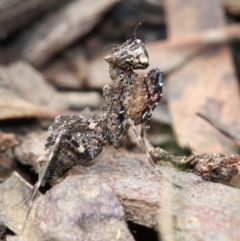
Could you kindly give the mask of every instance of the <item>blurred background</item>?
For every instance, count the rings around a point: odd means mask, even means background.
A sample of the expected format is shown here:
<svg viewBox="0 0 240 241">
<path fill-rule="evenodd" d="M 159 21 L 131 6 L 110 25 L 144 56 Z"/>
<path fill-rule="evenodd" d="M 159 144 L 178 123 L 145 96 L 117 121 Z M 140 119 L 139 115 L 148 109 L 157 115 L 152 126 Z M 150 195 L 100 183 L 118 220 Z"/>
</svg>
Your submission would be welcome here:
<svg viewBox="0 0 240 241">
<path fill-rule="evenodd" d="M 97 114 L 101 114 L 101 107 L 104 102 L 101 89 L 109 82 L 108 64 L 102 58 L 109 53 L 114 44 L 121 44 L 128 39 L 133 39 L 136 26 L 136 36 L 144 42 L 149 55 L 150 67 L 145 72 L 157 67 L 162 70 L 164 78 L 163 98 L 155 110 L 150 122 L 151 128 L 148 132 L 148 138 L 153 146 L 160 147 L 176 155 L 188 155 L 192 150 L 198 154 L 213 152 L 224 154 L 239 153 L 240 133 L 240 105 L 239 90 L 240 68 L 240 0 L 213 0 L 209 1 L 191 0 L 130 0 L 126 1 L 114 0 L 0 0 L 0 184 L 15 170 L 30 183 L 34 184 L 38 178 L 33 169 L 38 171 L 36 159 L 42 154 L 48 137 L 47 130 L 57 115 L 80 115 L 83 109 L 88 107 Z M 193 235 L 197 232 L 210 237 L 223 237 L 218 230 L 225 226 L 229 238 L 234 231 L 238 234 L 239 221 L 238 214 L 239 194 L 232 189 L 225 189 L 221 186 L 215 186 L 210 182 L 204 183 L 205 189 L 198 189 L 200 181 L 194 178 L 190 180 L 187 172 L 175 179 L 184 181 L 183 193 L 177 194 L 169 189 L 173 198 L 161 199 L 163 204 L 178 212 L 176 228 L 180 233 L 191 231 Z M 136 240 L 158 240 L 157 233 L 148 225 L 139 227 L 130 222 L 129 227 L 133 232 Z M 130 136 L 126 146 L 135 150 L 137 140 Z M 145 177 L 137 170 L 140 179 L 145 183 Z M 141 193 L 143 189 L 133 186 L 133 190 Z M 185 225 L 185 220 L 194 226 L 190 229 Z M 0 221 L 0 240 L 4 233 Z M 185 196 L 184 191 L 188 192 L 182 206 L 181 201 Z M 214 127 L 219 128 L 229 136 L 224 135 Z M 156 206 L 153 196 L 153 204 L 149 203 L 151 208 Z M 164 215 L 161 224 L 167 223 Z M 214 228 L 209 225 L 209 221 L 215 224 Z M 145 197 L 151 199 L 150 191 Z M 199 117 L 196 113 L 200 113 L 204 118 Z M 209 124 L 205 119 L 211 121 L 213 125 Z M 231 209 L 231 201 L 235 208 Z M 158 185 L 156 190 L 162 189 Z M 197 217 L 195 211 L 200 213 Z M 145 213 L 141 216 L 145 218 Z M 143 20 L 142 24 L 137 26 Z"/>
<path fill-rule="evenodd" d="M 19 124 L 26 125 L 30 119 L 50 119 L 49 126 L 53 121 L 55 116 L 61 114 L 77 114 L 87 106 L 94 110 L 99 110 L 104 101 L 102 94 L 102 88 L 109 80 L 108 65 L 102 58 L 111 51 L 112 44 L 121 44 L 128 39 L 134 39 L 134 28 L 144 19 L 142 25 L 137 28 L 136 35 L 145 43 L 150 59 L 150 66 L 147 71 L 157 67 L 163 71 L 164 77 L 164 96 L 154 114 L 151 120 L 151 129 L 148 136 L 154 146 L 161 146 L 177 155 L 186 153 L 186 149 L 191 149 L 198 153 L 207 152 L 215 152 L 227 154 L 238 152 L 238 147 L 233 141 L 228 139 L 204 120 L 195 115 L 199 112 L 225 126 L 227 130 L 236 135 L 240 131 L 239 114 L 240 109 L 239 88 L 239 69 L 240 60 L 239 55 L 240 47 L 239 43 L 240 31 L 240 1 L 234 0 L 213 0 L 209 1 L 187 0 L 182 1 L 174 0 L 130 0 L 126 1 L 112 0 L 0 0 L 0 115 L 1 125 L 5 131 L 10 132 L 12 127 Z"/>
</svg>

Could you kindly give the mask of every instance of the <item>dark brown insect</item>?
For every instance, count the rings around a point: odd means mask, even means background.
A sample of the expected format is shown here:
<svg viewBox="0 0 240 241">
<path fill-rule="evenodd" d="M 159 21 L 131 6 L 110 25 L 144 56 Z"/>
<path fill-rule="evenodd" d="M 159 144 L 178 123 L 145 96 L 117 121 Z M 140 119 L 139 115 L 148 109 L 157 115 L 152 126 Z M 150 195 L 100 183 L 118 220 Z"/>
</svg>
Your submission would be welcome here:
<svg viewBox="0 0 240 241">
<path fill-rule="evenodd" d="M 161 72 L 157 69 L 152 70 L 146 74 L 138 74 L 134 73 L 133 69 L 144 69 L 149 66 L 148 55 L 144 45 L 140 39 L 126 41 L 123 45 L 113 49 L 111 54 L 104 58 L 109 64 L 109 72 L 111 80 L 103 89 L 103 95 L 106 101 L 101 117 L 69 116 L 61 116 L 57 117 L 54 123 L 49 129 L 50 134 L 45 152 L 39 159 L 40 164 L 40 174 L 39 179 L 34 188 L 32 194 L 30 201 L 30 208 L 39 187 L 47 181 L 60 177 L 65 172 L 74 166 L 79 164 L 86 165 L 98 155 L 102 150 L 105 143 L 107 142 L 116 148 L 120 148 L 123 144 L 130 125 L 132 127 L 151 163 L 153 163 L 151 158 L 143 142 L 134 125 L 143 123 L 151 117 L 151 113 L 161 98 L 162 90 L 162 79 Z"/>
<path fill-rule="evenodd" d="M 41 183 L 58 177 L 75 165 L 81 164 L 86 165 L 98 155 L 103 150 L 103 145 L 107 142 L 116 148 L 120 148 L 124 142 L 129 128 L 145 122 L 150 118 L 153 110 L 158 103 L 162 95 L 162 77 L 161 72 L 157 69 L 152 70 L 146 74 L 137 74 L 133 72 L 133 68 L 144 68 L 148 66 L 148 57 L 147 52 L 141 40 L 136 40 L 132 41 L 128 41 L 121 46 L 112 50 L 112 54 L 105 58 L 110 66 L 110 75 L 111 81 L 103 89 L 103 94 L 106 100 L 106 104 L 103 108 L 103 112 L 100 118 L 86 118 L 83 116 L 60 116 L 56 118 L 55 122 L 49 129 L 50 134 L 46 148 L 46 153 L 39 158 L 39 162 L 43 164 L 41 173 L 43 173 Z M 140 141 L 141 139 L 135 128 L 134 131 Z M 145 147 L 143 147 L 149 158 L 150 156 Z M 46 164 L 49 167 L 45 168 Z"/>
</svg>

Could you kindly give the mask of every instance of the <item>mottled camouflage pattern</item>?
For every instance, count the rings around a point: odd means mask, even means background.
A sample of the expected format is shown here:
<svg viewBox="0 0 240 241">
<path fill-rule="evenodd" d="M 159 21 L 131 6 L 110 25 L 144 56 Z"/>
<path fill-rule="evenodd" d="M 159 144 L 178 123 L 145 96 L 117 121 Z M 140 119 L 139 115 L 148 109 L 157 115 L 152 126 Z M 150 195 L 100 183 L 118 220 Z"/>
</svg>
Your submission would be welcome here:
<svg viewBox="0 0 240 241">
<path fill-rule="evenodd" d="M 120 148 L 123 144 L 130 126 L 144 123 L 146 119 L 151 117 L 151 113 L 154 108 L 161 98 L 162 88 L 162 81 L 161 72 L 157 69 L 152 70 L 146 74 L 138 74 L 134 73 L 133 69 L 143 69 L 148 67 L 148 54 L 141 40 L 136 39 L 132 41 L 129 40 L 122 45 L 112 50 L 112 53 L 104 58 L 109 64 L 109 69 L 110 81 L 103 89 L 103 95 L 106 101 L 101 116 L 96 118 L 80 116 L 61 116 L 57 117 L 54 123 L 49 129 L 50 136 L 49 136 L 45 154 L 40 157 L 39 161 L 43 164 L 41 172 L 42 180 L 38 179 L 42 184 L 54 178 L 60 177 L 61 175 L 72 167 L 79 164 L 85 165 L 96 157 L 102 150 L 105 143 L 112 145 L 116 148 Z"/>
</svg>

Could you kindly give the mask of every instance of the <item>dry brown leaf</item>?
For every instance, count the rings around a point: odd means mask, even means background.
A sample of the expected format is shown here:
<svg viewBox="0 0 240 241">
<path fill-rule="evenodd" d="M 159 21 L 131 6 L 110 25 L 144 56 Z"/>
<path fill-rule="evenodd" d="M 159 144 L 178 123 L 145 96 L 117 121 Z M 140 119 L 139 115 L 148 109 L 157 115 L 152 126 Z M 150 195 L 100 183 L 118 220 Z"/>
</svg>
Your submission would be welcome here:
<svg viewBox="0 0 240 241">
<path fill-rule="evenodd" d="M 11 173 L 13 166 L 13 158 L 14 160 L 13 147 L 14 147 L 19 144 L 19 142 L 16 138 L 16 137 L 13 133 L 9 133 L 3 132 L 0 129 L 0 182 L 4 181 L 7 176 Z M 1 234 L 0 237 L 1 239 Z"/>
<path fill-rule="evenodd" d="M 38 67 L 43 64 L 53 56 L 64 48 L 72 43 L 78 38 L 82 36 L 88 32 L 96 25 L 103 15 L 110 8 L 120 0 L 103 0 L 99 1 L 91 0 L 74 0 L 63 7 L 47 16 L 39 23 L 21 36 L 21 41 L 17 40 L 14 45 L 10 49 L 13 55 L 16 55 L 16 51 L 21 53 L 22 57 Z"/>
<path fill-rule="evenodd" d="M 221 121 L 227 125 L 233 125 L 240 115 L 240 103 L 237 79 L 234 72 L 231 54 L 228 48 L 224 46 L 208 47 L 200 54 L 172 74 L 168 79 L 165 90 L 169 101 L 169 108 L 171 112 L 175 132 L 179 142 L 182 147 L 187 147 L 189 144 L 193 150 L 201 153 L 206 152 L 215 152 L 229 154 L 237 151 L 236 146 L 230 141 L 215 130 L 202 120 L 195 115 L 195 113 L 201 111 L 212 116 L 216 119 L 221 119 Z M 184 34 L 194 33 L 201 30 L 206 30 L 210 28 L 220 28 L 223 26 L 224 18 L 222 9 L 219 0 L 210 1 L 207 5 L 201 1 L 190 1 L 180 2 L 176 0 L 167 0 L 166 2 L 168 17 L 167 17 L 170 30 L 170 38 L 176 38 L 180 37 Z M 187 21 L 191 16 L 192 22 Z"/>
<path fill-rule="evenodd" d="M 31 117 L 36 118 L 54 118 L 59 113 L 54 112 L 51 110 L 41 107 L 39 107 L 28 102 L 24 100 L 19 97 L 14 93 L 6 89 L 0 87 L 0 120 L 10 119 L 23 118 L 27 118 Z"/>
</svg>

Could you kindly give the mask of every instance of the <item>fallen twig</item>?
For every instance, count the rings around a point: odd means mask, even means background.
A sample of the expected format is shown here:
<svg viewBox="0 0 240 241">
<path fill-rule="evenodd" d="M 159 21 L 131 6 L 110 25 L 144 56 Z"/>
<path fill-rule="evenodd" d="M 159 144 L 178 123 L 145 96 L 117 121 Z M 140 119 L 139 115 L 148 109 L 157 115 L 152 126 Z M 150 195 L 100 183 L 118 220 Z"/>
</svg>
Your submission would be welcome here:
<svg viewBox="0 0 240 241">
<path fill-rule="evenodd" d="M 229 138 L 229 139 L 233 141 L 239 146 L 240 146 L 240 139 L 229 130 L 227 126 L 225 126 L 212 118 L 208 117 L 205 115 L 201 113 L 196 113 L 196 115 L 204 119 L 205 120 L 214 127 L 221 133 L 225 136 Z"/>
</svg>

